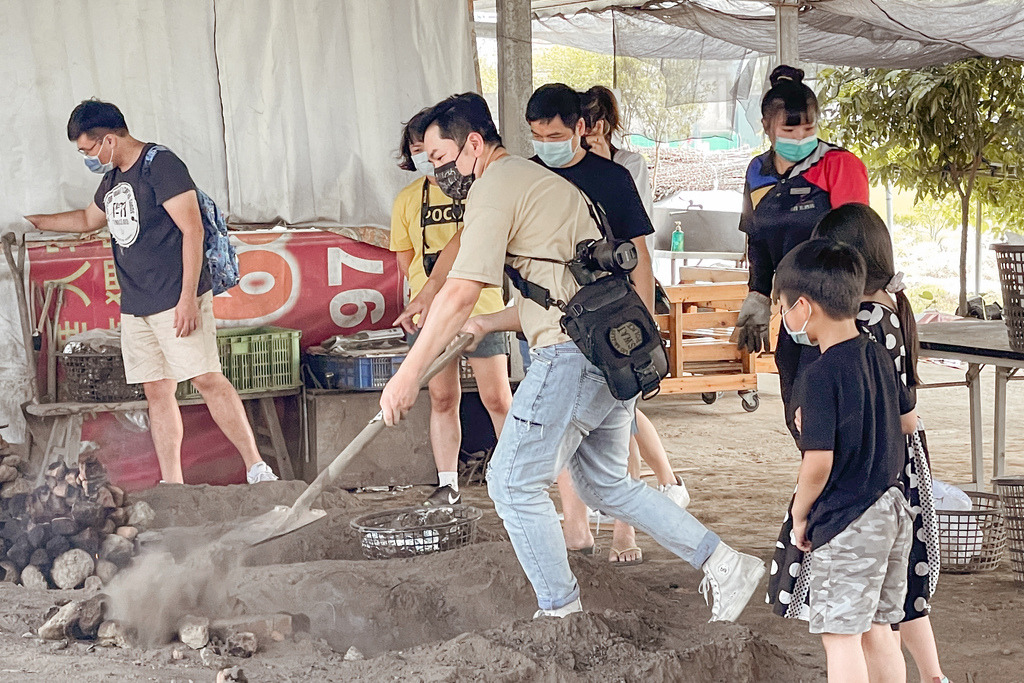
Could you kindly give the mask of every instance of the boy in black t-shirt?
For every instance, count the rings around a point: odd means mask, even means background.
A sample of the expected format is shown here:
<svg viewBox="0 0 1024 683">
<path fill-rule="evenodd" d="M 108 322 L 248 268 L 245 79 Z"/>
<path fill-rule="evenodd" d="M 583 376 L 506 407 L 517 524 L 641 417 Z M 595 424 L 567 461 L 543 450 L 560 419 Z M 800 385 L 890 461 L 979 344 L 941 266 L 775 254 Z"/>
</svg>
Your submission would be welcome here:
<svg viewBox="0 0 1024 683">
<path fill-rule="evenodd" d="M 899 478 L 906 456 L 900 416 L 914 412 L 903 392 L 899 392 L 888 353 L 876 341 L 859 333 L 855 320 L 865 280 L 864 260 L 851 248 L 824 240 L 812 240 L 792 250 L 780 263 L 775 280 L 775 294 L 781 301 L 785 328 L 797 344 L 819 345 L 822 354 L 799 378 L 793 393 L 798 405 L 797 423 L 803 459 L 792 509 L 795 545 L 811 555 L 809 576 L 810 632 L 821 634 L 827 657 L 829 681 L 868 682 L 870 669 L 873 680 L 905 680 L 905 664 L 897 640 L 893 638 L 889 626 L 902 620 L 912 522 Z M 872 656 L 866 659 L 862 639 L 870 632 Z"/>
</svg>

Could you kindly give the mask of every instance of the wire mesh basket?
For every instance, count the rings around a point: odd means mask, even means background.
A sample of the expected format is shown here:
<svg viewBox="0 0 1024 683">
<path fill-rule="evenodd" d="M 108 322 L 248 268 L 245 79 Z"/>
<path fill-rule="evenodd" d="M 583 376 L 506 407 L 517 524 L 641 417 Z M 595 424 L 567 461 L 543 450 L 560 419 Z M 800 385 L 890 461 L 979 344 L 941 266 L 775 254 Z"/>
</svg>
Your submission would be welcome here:
<svg viewBox="0 0 1024 683">
<path fill-rule="evenodd" d="M 941 565 L 941 571 L 948 573 L 971 573 L 995 570 L 1001 563 L 1007 544 L 1003 511 L 997 495 L 983 492 L 967 491 L 974 508 L 969 511 L 955 511 L 937 510 Z"/>
<path fill-rule="evenodd" d="M 360 535 L 363 554 L 368 559 L 375 560 L 413 557 L 462 547 L 476 542 L 477 522 L 482 516 L 481 510 L 468 506 L 457 505 L 433 508 L 409 507 L 373 513 L 352 520 L 351 527 Z"/>
<path fill-rule="evenodd" d="M 1024 476 L 1014 476 L 994 479 L 993 483 L 998 496 L 1003 507 L 1009 551 L 1010 562 L 1014 575 L 1014 580 L 1019 584 L 1024 584 Z"/>
<path fill-rule="evenodd" d="M 58 384 L 60 400 L 82 402 L 116 402 L 140 400 L 145 398 L 142 384 L 127 384 L 122 356 L 119 352 L 113 354 L 91 353 L 58 353 L 62 375 Z"/>
<path fill-rule="evenodd" d="M 1024 245 L 996 244 L 992 246 L 996 254 L 1001 286 L 1003 302 L 1002 316 L 1006 324 L 1011 348 L 1017 351 L 1024 351 Z"/>
</svg>

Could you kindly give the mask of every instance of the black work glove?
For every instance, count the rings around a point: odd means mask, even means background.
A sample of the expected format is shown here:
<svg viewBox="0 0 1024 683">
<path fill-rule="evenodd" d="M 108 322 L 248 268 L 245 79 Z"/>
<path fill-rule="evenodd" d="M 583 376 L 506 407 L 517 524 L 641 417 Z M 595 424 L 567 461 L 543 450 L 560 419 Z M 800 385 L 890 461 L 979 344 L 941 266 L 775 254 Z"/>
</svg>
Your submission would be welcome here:
<svg viewBox="0 0 1024 683">
<path fill-rule="evenodd" d="M 770 335 L 771 302 L 768 297 L 758 292 L 751 291 L 747 296 L 741 308 L 737 322 L 737 347 L 753 353 L 759 353 L 762 348 L 766 351 L 770 350 L 769 333 Z"/>
</svg>

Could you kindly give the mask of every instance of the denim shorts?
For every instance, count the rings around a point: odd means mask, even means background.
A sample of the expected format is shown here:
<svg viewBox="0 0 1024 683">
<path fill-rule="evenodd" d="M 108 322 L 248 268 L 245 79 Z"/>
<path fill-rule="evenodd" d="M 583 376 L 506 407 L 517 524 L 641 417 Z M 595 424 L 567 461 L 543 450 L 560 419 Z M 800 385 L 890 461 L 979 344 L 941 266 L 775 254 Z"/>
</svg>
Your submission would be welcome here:
<svg viewBox="0 0 1024 683">
<path fill-rule="evenodd" d="M 474 351 L 462 354 L 468 358 L 485 358 L 509 354 L 509 349 L 508 334 L 505 332 L 492 332 L 485 336 Z M 418 330 L 416 333 L 407 334 L 407 340 L 410 347 L 414 345 L 415 341 L 419 334 Z"/>
</svg>

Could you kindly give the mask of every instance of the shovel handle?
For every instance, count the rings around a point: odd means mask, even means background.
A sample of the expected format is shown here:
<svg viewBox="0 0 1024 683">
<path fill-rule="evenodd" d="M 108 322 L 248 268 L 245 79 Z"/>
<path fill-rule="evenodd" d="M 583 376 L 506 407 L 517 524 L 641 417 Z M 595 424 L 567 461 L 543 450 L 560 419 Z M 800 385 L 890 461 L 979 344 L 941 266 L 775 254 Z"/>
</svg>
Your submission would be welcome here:
<svg viewBox="0 0 1024 683">
<path fill-rule="evenodd" d="M 0 237 L 6 261 L 11 272 L 16 294 L 22 330 L 23 343 L 25 347 L 27 369 L 31 376 L 30 383 L 33 396 L 33 403 L 39 403 L 40 397 L 36 376 L 37 372 L 29 305 L 27 298 L 24 277 L 24 260 L 26 249 L 24 245 L 20 246 L 17 260 L 13 253 L 13 245 L 17 244 L 17 236 L 12 232 L 7 232 Z"/>
<path fill-rule="evenodd" d="M 382 414 L 378 412 L 360 432 L 330 464 L 313 481 L 292 506 L 292 511 L 308 510 L 312 504 L 323 492 L 342 472 L 353 458 L 359 454 L 385 427 Z M 431 365 L 419 380 L 420 389 L 425 387 L 434 376 L 460 355 L 473 340 L 473 334 L 461 333 Z"/>
</svg>

